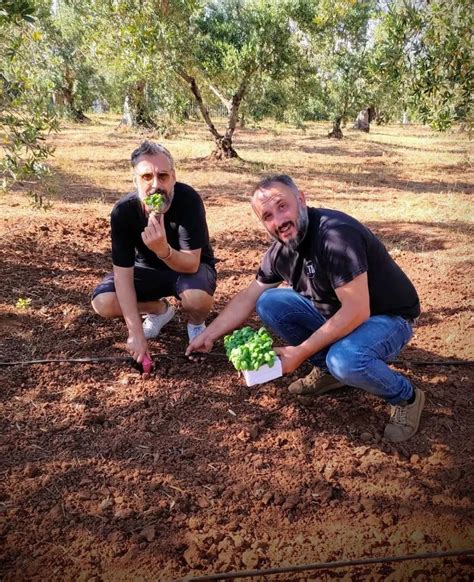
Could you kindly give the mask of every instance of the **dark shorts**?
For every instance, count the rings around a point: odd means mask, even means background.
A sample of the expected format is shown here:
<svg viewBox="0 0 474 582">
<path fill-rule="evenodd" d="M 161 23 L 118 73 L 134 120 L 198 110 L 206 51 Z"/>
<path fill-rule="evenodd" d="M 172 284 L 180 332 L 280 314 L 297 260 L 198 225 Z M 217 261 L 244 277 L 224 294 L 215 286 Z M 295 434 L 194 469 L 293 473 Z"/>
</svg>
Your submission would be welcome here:
<svg viewBox="0 0 474 582">
<path fill-rule="evenodd" d="M 196 273 L 190 274 L 185 274 L 176 272 L 169 270 L 162 270 L 152 269 L 135 265 L 134 270 L 134 284 L 137 296 L 137 301 L 142 302 L 152 301 L 166 297 L 174 296 L 179 299 L 180 294 L 185 291 L 191 289 L 196 289 L 204 291 L 211 296 L 215 293 L 217 274 L 214 268 L 206 264 L 202 263 Z M 102 293 L 115 292 L 114 277 L 113 273 L 108 273 L 94 290 L 92 295 L 92 299 Z"/>
</svg>

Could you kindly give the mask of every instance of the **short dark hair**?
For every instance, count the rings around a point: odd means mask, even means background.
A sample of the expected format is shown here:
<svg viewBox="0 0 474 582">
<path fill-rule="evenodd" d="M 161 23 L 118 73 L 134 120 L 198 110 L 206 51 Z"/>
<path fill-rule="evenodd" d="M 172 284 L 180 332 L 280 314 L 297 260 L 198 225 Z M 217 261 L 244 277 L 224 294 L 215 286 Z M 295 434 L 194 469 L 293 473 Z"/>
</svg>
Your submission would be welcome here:
<svg viewBox="0 0 474 582">
<path fill-rule="evenodd" d="M 145 155 L 151 155 L 162 154 L 166 156 L 170 162 L 172 170 L 175 167 L 173 158 L 167 148 L 160 144 L 146 140 L 141 143 L 139 147 L 134 150 L 131 155 L 131 164 L 134 168 L 138 163 L 139 158 Z"/>
<path fill-rule="evenodd" d="M 283 174 L 277 174 L 268 176 L 260 180 L 252 190 L 251 197 L 259 190 L 265 190 L 269 189 L 272 185 L 277 184 L 282 184 L 286 186 L 292 190 L 295 195 L 298 195 L 299 190 L 295 183 L 290 176 Z"/>
</svg>

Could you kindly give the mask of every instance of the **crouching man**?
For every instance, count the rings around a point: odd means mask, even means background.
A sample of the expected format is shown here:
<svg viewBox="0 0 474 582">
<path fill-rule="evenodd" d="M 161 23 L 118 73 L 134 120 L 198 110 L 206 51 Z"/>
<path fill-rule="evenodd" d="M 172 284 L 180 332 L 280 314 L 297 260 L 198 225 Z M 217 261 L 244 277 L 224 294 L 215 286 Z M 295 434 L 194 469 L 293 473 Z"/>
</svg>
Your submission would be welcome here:
<svg viewBox="0 0 474 582">
<path fill-rule="evenodd" d="M 176 181 L 174 161 L 167 149 L 160 144 L 144 141 L 130 156 L 136 190 L 120 199 L 114 206 L 111 216 L 111 228 L 113 273 L 108 274 L 93 292 L 92 305 L 96 313 L 104 317 L 123 317 L 128 329 L 127 349 L 139 364 L 150 354 L 147 340 L 157 337 L 161 330 L 174 316 L 174 309 L 165 298 L 173 296 L 181 301 L 182 307 L 188 318 L 187 333 L 190 341 L 205 329 L 205 320 L 211 310 L 216 283 L 215 259 L 210 244 L 204 206 L 199 194 L 188 185 Z M 154 211 L 144 202 L 154 195 L 160 203 Z"/>
<path fill-rule="evenodd" d="M 288 387 L 291 393 L 318 396 L 345 385 L 362 389 L 383 399 L 391 405 L 391 415 L 383 437 L 394 442 L 406 441 L 417 432 L 425 398 L 424 394 L 404 376 L 391 369 L 387 363 L 395 357 L 412 336 L 412 325 L 420 313 L 419 299 L 412 283 L 391 257 L 379 239 L 367 228 L 353 218 L 339 211 L 307 207 L 304 195 L 289 176 L 279 175 L 262 180 L 254 189 L 251 200 L 254 211 L 274 241 L 264 256 L 255 280 L 244 290 L 237 294 L 207 329 L 190 343 L 186 353 L 209 351 L 217 339 L 243 324 L 255 309 L 263 323 L 289 345 L 275 349 L 282 361 L 283 373 L 292 373 L 307 359 L 315 366 L 308 376 L 295 381 Z M 290 287 L 276 288 L 285 281 Z"/>
</svg>

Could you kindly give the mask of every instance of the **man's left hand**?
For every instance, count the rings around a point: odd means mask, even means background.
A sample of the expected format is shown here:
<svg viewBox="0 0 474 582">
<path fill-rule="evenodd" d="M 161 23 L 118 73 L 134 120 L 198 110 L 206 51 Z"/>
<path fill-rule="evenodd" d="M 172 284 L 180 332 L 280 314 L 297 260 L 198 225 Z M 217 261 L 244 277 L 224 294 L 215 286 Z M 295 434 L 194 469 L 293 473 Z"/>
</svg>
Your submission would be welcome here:
<svg viewBox="0 0 474 582">
<path fill-rule="evenodd" d="M 164 223 L 164 218 L 163 214 L 150 213 L 147 225 L 142 233 L 142 239 L 146 246 L 155 253 L 158 257 L 167 255 L 168 251 L 168 245 Z"/>
<path fill-rule="evenodd" d="M 297 369 L 307 358 L 307 357 L 299 346 L 284 346 L 286 347 L 273 348 L 279 358 L 281 359 L 282 367 L 283 374 L 287 374 L 291 373 Z"/>
</svg>

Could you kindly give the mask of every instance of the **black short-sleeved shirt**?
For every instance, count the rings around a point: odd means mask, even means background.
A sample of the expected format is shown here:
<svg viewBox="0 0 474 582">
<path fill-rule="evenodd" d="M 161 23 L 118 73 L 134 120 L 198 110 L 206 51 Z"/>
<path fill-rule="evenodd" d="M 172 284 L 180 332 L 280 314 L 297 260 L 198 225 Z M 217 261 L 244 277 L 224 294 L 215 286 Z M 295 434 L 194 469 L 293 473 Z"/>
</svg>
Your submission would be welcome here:
<svg viewBox="0 0 474 582">
<path fill-rule="evenodd" d="M 195 190 L 186 184 L 176 182 L 173 200 L 169 209 L 164 215 L 164 221 L 168 242 L 174 250 L 192 250 L 201 249 L 201 263 L 205 263 L 214 267 L 216 261 L 210 244 L 204 206 L 201 198 Z M 144 244 L 141 235 L 148 223 L 148 219 L 137 193 L 133 192 L 120 199 L 115 205 L 111 213 L 112 255 L 113 264 L 122 267 L 131 267 L 135 264 L 145 267 L 161 269 L 170 269 L 167 265 L 162 261 Z"/>
<path fill-rule="evenodd" d="M 340 303 L 334 290 L 348 283 L 362 273 L 367 272 L 370 302 L 371 315 L 399 315 L 412 320 L 420 315 L 419 299 L 413 284 L 391 257 L 383 244 L 371 231 L 349 215 L 338 211 L 323 209 L 308 208 L 309 224 L 307 234 L 296 250 L 292 250 L 276 240 L 264 256 L 257 275 L 257 280 L 265 284 L 271 284 L 285 281 L 296 291 L 312 300 L 323 315 L 330 318 L 340 307 Z"/>
</svg>

